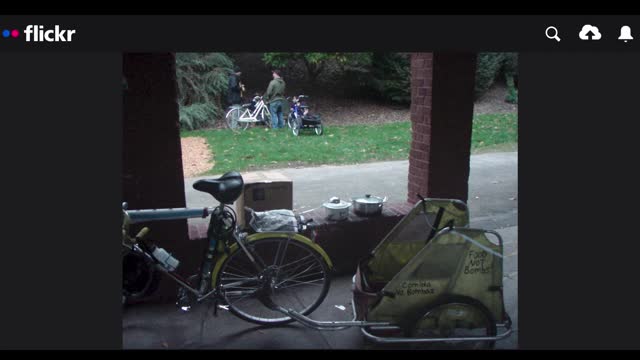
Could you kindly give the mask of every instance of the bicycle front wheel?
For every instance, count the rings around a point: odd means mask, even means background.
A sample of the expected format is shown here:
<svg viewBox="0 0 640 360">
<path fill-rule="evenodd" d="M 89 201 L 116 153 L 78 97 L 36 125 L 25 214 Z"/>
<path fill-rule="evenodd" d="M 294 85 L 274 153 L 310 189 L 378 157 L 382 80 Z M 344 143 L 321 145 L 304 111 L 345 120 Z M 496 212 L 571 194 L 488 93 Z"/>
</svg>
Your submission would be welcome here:
<svg viewBox="0 0 640 360">
<path fill-rule="evenodd" d="M 289 129 L 292 129 L 294 121 L 295 121 L 294 117 L 292 112 L 290 112 L 288 116 L 287 122 Z"/>
<path fill-rule="evenodd" d="M 219 272 L 217 281 L 219 292 L 233 314 L 247 321 L 264 325 L 275 325 L 291 322 L 293 319 L 278 311 L 269 309 L 258 297 L 267 295 L 273 303 L 287 309 L 292 309 L 303 315 L 310 314 L 320 305 L 326 296 L 330 285 L 329 270 L 328 266 L 320 254 L 304 243 L 288 238 L 267 238 L 253 241 L 246 246 L 259 264 L 258 269 L 243 250 L 239 248 L 224 261 Z"/>
<path fill-rule="evenodd" d="M 271 115 L 268 111 L 263 109 L 259 115 L 258 116 L 258 120 L 262 122 L 266 128 L 271 128 Z"/>
</svg>

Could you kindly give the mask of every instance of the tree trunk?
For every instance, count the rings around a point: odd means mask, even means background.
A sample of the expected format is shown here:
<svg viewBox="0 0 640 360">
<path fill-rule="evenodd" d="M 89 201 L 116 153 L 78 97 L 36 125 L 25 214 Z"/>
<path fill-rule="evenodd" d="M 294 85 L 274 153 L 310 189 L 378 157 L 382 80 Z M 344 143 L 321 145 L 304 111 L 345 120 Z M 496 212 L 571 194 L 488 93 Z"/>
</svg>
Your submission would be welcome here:
<svg viewBox="0 0 640 360">
<path fill-rule="evenodd" d="M 324 68 L 325 64 L 324 60 L 317 64 L 310 63 L 307 59 L 304 59 L 304 62 L 307 69 L 308 75 L 309 84 L 313 86 L 316 82 L 317 78 Z"/>
</svg>

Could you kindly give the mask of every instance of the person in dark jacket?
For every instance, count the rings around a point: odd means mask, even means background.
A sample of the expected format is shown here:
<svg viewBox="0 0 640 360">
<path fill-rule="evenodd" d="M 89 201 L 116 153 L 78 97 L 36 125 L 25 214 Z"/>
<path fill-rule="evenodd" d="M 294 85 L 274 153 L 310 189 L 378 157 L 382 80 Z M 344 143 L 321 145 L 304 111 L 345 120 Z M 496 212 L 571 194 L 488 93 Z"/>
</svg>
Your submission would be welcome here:
<svg viewBox="0 0 640 360">
<path fill-rule="evenodd" d="M 272 128 L 276 129 L 284 127 L 283 111 L 285 99 L 284 95 L 285 89 L 285 83 L 281 76 L 281 72 L 275 68 L 272 72 L 273 80 L 269 83 L 268 88 L 263 97 L 264 102 L 269 104 L 269 108 L 272 120 Z"/>
<path fill-rule="evenodd" d="M 236 66 L 232 72 L 229 77 L 229 81 L 227 99 L 229 106 L 237 105 L 241 104 L 242 100 L 241 94 L 244 89 L 244 85 L 240 81 L 241 72 L 239 67 Z"/>
</svg>

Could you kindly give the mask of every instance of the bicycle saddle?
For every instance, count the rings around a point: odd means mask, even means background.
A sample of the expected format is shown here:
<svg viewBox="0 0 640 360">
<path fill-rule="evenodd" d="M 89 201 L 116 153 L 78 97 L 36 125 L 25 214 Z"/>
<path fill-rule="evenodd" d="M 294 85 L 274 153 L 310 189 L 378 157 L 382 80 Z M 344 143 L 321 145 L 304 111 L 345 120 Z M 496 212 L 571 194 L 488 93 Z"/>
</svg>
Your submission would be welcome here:
<svg viewBox="0 0 640 360">
<path fill-rule="evenodd" d="M 217 179 L 204 179 L 196 181 L 193 185 L 193 189 L 208 193 L 221 203 L 226 204 L 231 204 L 238 199 L 242 192 L 244 186 L 243 177 L 237 172 L 234 171 L 226 173 Z"/>
</svg>

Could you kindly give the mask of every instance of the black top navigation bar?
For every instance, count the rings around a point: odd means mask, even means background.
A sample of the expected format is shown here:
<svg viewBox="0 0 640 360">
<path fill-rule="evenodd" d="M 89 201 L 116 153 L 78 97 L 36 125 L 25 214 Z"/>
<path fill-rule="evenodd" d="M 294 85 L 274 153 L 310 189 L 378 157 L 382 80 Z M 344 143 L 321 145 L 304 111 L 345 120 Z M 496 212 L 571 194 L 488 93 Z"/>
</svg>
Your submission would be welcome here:
<svg viewBox="0 0 640 360">
<path fill-rule="evenodd" d="M 164 51 L 414 51 L 640 51 L 640 16 L 556 15 L 391 15 L 272 15 L 268 16 L 250 15 L 128 15 L 22 16 L 0 16 L 0 51 L 131 51 L 135 52 Z"/>
</svg>

